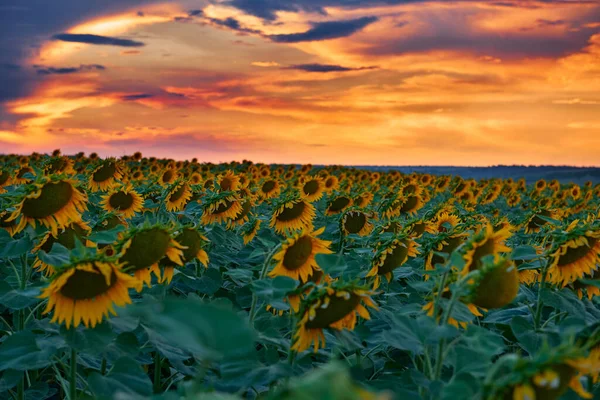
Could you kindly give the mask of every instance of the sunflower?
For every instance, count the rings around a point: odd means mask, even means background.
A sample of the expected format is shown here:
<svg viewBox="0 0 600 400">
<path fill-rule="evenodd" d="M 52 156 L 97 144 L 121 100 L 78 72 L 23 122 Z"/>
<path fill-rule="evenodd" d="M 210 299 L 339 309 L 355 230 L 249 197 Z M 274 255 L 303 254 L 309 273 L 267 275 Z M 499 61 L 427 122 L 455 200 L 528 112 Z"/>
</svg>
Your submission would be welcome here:
<svg viewBox="0 0 600 400">
<path fill-rule="evenodd" d="M 189 183 L 192 185 L 200 185 L 202 182 L 202 175 L 197 172 L 193 172 L 189 178 Z"/>
<path fill-rule="evenodd" d="M 359 194 L 352 199 L 352 204 L 357 207 L 362 208 L 366 208 L 372 201 L 375 195 L 371 192 L 365 192 L 360 194 Z"/>
<path fill-rule="evenodd" d="M 8 232 L 10 236 L 13 236 L 17 231 L 18 223 L 14 220 L 12 220 L 8 221 L 10 217 L 11 214 L 7 211 L 0 211 L 0 229 L 4 229 Z"/>
<path fill-rule="evenodd" d="M 512 235 L 510 229 L 506 228 L 496 231 L 495 232 L 491 224 L 486 224 L 486 227 L 472 237 L 465 246 L 463 257 L 465 264 L 461 274 L 465 275 L 470 272 L 479 269 L 482 265 L 484 257 L 491 255 L 498 258 L 500 252 L 509 252 L 512 250 L 505 245 L 505 241 Z"/>
<path fill-rule="evenodd" d="M 219 223 L 228 222 L 236 218 L 243 210 L 243 206 L 241 200 L 230 192 L 224 192 L 221 194 L 208 198 L 203 208 L 203 212 L 201 220 L 203 224 L 208 225 L 214 223 Z"/>
<path fill-rule="evenodd" d="M 369 215 L 361 210 L 352 210 L 344 213 L 341 223 L 345 234 L 357 234 L 360 236 L 365 236 L 369 234 L 373 229 L 373 225 L 369 221 Z"/>
<path fill-rule="evenodd" d="M 459 217 L 446 211 L 442 211 L 437 215 L 435 219 L 427 224 L 426 231 L 433 234 L 442 233 L 446 232 L 457 226 L 461 222 Z"/>
<path fill-rule="evenodd" d="M 89 182 L 89 187 L 92 192 L 101 191 L 105 191 L 113 187 L 117 184 L 117 181 L 123 178 L 123 169 L 119 162 L 113 159 L 108 159 L 95 168 L 90 175 Z"/>
<path fill-rule="evenodd" d="M 323 195 L 325 191 L 325 187 L 324 183 L 322 179 L 318 177 L 303 177 L 300 181 L 299 187 L 302 195 L 307 201 L 311 202 L 318 201 Z"/>
<path fill-rule="evenodd" d="M 107 260 L 98 259 L 94 260 L 78 261 L 60 269 L 48 286 L 42 292 L 40 298 L 49 299 L 44 314 L 55 311 L 51 322 L 64 323 L 68 329 L 72 326 L 76 329 L 82 322 L 87 327 L 94 327 L 111 314 L 116 315 L 114 305 L 121 307 L 131 303 L 128 289 L 137 286 L 136 279 L 123 272 L 119 265 Z"/>
<path fill-rule="evenodd" d="M 325 347 L 324 329 L 330 328 L 340 331 L 344 329 L 354 330 L 357 320 L 357 315 L 365 319 L 370 319 L 369 312 L 365 306 L 377 309 L 376 305 L 371 298 L 372 292 L 362 287 L 351 284 L 333 283 L 312 291 L 302 303 L 300 310 L 300 318 L 296 325 L 291 349 L 300 352 L 308 349 L 313 343 L 314 353 L 320 348 Z"/>
<path fill-rule="evenodd" d="M 261 220 L 257 219 L 255 219 L 255 220 L 247 224 L 241 229 L 240 234 L 241 234 L 243 239 L 244 245 L 246 245 L 252 241 L 258 232 L 260 228 L 261 224 Z"/>
<path fill-rule="evenodd" d="M 159 279 L 159 283 L 167 282 L 168 285 L 173 278 L 174 272 L 174 268 L 179 265 L 183 265 L 196 259 L 206 268 L 208 268 L 209 258 L 208 254 L 204 249 L 209 240 L 196 229 L 190 227 L 186 227 L 175 237 L 175 241 L 182 247 L 182 263 L 178 264 L 170 259 L 165 260 L 166 264 L 163 269 L 162 277 Z"/>
<path fill-rule="evenodd" d="M 244 224 L 249 221 L 249 217 L 251 214 L 254 205 L 254 201 L 252 197 L 248 196 L 242 200 L 242 209 L 240 213 L 234 218 L 228 221 L 227 226 L 228 229 L 232 229 L 236 226 L 240 226 Z"/>
<path fill-rule="evenodd" d="M 13 180 L 12 184 L 23 184 L 28 183 L 32 181 L 30 178 L 25 177 L 26 174 L 30 174 L 35 176 L 34 170 L 30 167 L 26 165 L 18 169 L 15 175 L 12 180 Z"/>
<path fill-rule="evenodd" d="M 432 249 L 428 252 L 425 264 L 425 270 L 430 271 L 434 270 L 438 264 L 443 264 L 445 261 L 444 257 L 436 253 L 450 254 L 467 241 L 467 235 L 464 233 L 456 233 L 448 236 L 440 238 L 433 244 Z M 428 279 L 429 276 L 426 274 L 424 279 Z"/>
<path fill-rule="evenodd" d="M 294 236 L 289 238 L 282 245 L 281 250 L 272 258 L 278 263 L 269 274 L 270 277 L 283 276 L 287 276 L 302 282 L 307 282 L 310 276 L 315 272 L 320 270 L 315 258 L 316 254 L 329 254 L 333 253 L 329 249 L 331 242 L 320 239 L 317 237 L 324 232 L 325 228 L 321 228 L 311 233 L 304 229 L 299 233 Z"/>
<path fill-rule="evenodd" d="M 315 217 L 315 209 L 312 204 L 303 199 L 292 199 L 275 208 L 270 221 L 270 226 L 278 233 L 285 233 L 291 231 L 296 231 L 304 229 L 311 230 L 313 225 L 312 222 Z"/>
<path fill-rule="evenodd" d="M 324 190 L 329 193 L 338 188 L 339 184 L 339 179 L 334 175 L 329 175 L 324 181 Z"/>
<path fill-rule="evenodd" d="M 281 190 L 281 186 L 280 182 L 276 179 L 270 179 L 263 181 L 258 190 L 258 194 L 261 199 L 270 199 L 279 196 Z"/>
<path fill-rule="evenodd" d="M 341 195 L 329 200 L 326 211 L 326 215 L 332 215 L 339 214 L 352 205 L 352 200 L 349 196 Z"/>
<path fill-rule="evenodd" d="M 185 208 L 187 204 L 192 197 L 192 192 L 188 184 L 182 181 L 178 181 L 173 184 L 169 189 L 165 199 L 165 206 L 167 210 L 171 212 L 180 211 Z"/>
<path fill-rule="evenodd" d="M 11 174 L 8 170 L 1 169 L 3 170 L 0 170 L 0 193 L 4 193 L 2 188 L 12 185 L 12 181 Z"/>
<path fill-rule="evenodd" d="M 531 216 L 525 224 L 525 233 L 535 233 L 540 231 L 543 227 L 549 223 L 546 219 L 540 218 L 540 216 L 543 217 L 554 219 L 558 217 L 558 213 L 554 210 L 542 209 L 535 213 L 531 215 Z"/>
<path fill-rule="evenodd" d="M 380 244 L 372 261 L 372 269 L 367 273 L 366 277 L 375 276 L 373 284 L 374 289 L 378 288 L 380 284 L 381 276 L 385 276 L 389 283 L 393 275 L 393 270 L 401 266 L 411 257 L 415 257 L 419 254 L 418 245 L 413 239 L 407 237 L 403 238 L 397 238 L 382 244 Z"/>
<path fill-rule="evenodd" d="M 58 243 L 70 250 L 76 248 L 76 240 L 78 240 L 85 245 L 88 246 L 93 245 L 87 240 L 87 236 L 91 233 L 90 227 L 82 221 L 78 221 L 72 223 L 67 226 L 59 233 L 55 235 L 50 232 L 46 233 L 38 245 L 32 249 L 32 253 L 37 253 L 40 249 L 47 253 L 51 251 L 54 243 Z M 37 258 L 32 267 L 47 276 L 52 276 L 55 272 L 54 267 L 43 262 L 41 259 Z"/>
<path fill-rule="evenodd" d="M 168 186 L 175 182 L 178 178 L 179 174 L 176 168 L 171 167 L 165 169 L 161 172 L 159 173 L 158 184 L 164 187 Z"/>
<path fill-rule="evenodd" d="M 165 257 L 177 265 L 183 265 L 183 248 L 178 242 L 171 238 L 171 234 L 167 228 L 159 226 L 154 226 L 135 229 L 127 233 L 117 246 L 120 254 L 119 263 L 123 265 L 124 272 L 132 272 L 137 279 L 135 287 L 136 291 L 141 292 L 144 282 L 149 288 L 151 284 L 151 272 L 161 281 L 161 274 L 158 266 L 160 261 Z"/>
<path fill-rule="evenodd" d="M 221 191 L 236 191 L 240 189 L 241 185 L 239 176 L 235 175 L 231 170 L 227 170 L 224 174 L 220 175 L 216 178 L 216 182 L 218 185 Z"/>
<path fill-rule="evenodd" d="M 38 182 L 28 187 L 27 192 L 20 203 L 17 205 L 16 209 L 6 221 L 9 222 L 20 217 L 19 223 L 15 229 L 17 233 L 24 229 L 28 224 L 35 228 L 38 223 L 45 226 L 51 230 L 53 234 L 57 234 L 58 229 L 65 227 L 70 221 L 77 221 L 81 219 L 81 213 L 87 209 L 87 196 L 76 187 L 76 181 L 68 179 L 64 179 L 53 176 L 41 178 Z"/>
<path fill-rule="evenodd" d="M 470 289 L 469 302 L 484 309 L 501 308 L 512 302 L 517 295 L 520 283 L 517 268 L 511 260 L 506 258 L 501 258 L 496 261 L 491 263 L 485 263 L 479 268 L 480 274 L 476 276 L 470 284 Z"/>
<path fill-rule="evenodd" d="M 76 172 L 73 168 L 74 164 L 73 160 L 67 157 L 57 157 L 49 159 L 44 166 L 44 170 L 45 174 L 58 174 L 62 173 L 70 175 L 74 174 Z"/>
<path fill-rule="evenodd" d="M 549 281 L 558 285 L 564 286 L 574 281 L 587 275 L 590 276 L 597 269 L 600 264 L 600 230 L 587 230 L 581 234 L 569 235 L 568 239 L 553 246 L 554 251 L 551 255 L 548 269 Z M 570 232 L 574 230 L 578 221 L 574 221 L 566 231 Z"/>
<path fill-rule="evenodd" d="M 466 328 L 470 321 L 458 320 L 454 317 L 450 316 L 447 321 L 448 324 L 457 328 Z M 434 313 L 434 302 L 430 301 L 423 306 L 421 310 L 426 311 L 427 316 L 433 317 Z M 479 310 L 474 304 L 466 303 L 467 308 L 472 315 L 476 317 L 482 317 L 483 315 Z M 448 288 L 445 288 L 442 297 L 446 298 L 450 296 L 450 292 Z M 438 320 L 441 319 L 441 315 L 436 316 L 436 321 L 440 321 Z"/>
<path fill-rule="evenodd" d="M 120 188 L 112 188 L 107 194 L 103 196 L 100 203 L 103 209 L 109 212 L 113 212 L 121 216 L 126 219 L 131 218 L 138 212 L 142 211 L 143 207 L 143 197 L 135 191 L 131 185 L 126 185 Z"/>
</svg>

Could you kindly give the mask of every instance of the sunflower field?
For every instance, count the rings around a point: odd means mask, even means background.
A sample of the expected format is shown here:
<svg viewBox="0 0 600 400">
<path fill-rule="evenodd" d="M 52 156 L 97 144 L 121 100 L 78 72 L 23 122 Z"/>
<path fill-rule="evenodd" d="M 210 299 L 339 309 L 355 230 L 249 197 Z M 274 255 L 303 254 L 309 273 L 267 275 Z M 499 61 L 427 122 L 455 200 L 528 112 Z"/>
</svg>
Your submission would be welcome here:
<svg viewBox="0 0 600 400">
<path fill-rule="evenodd" d="M 507 399 L 520 400 L 600 398 L 600 273 L 600 185 L 508 179 L 476 179 L 331 166 L 323 167 L 242 163 L 215 164 L 129 156 L 103 159 L 96 154 L 64 156 L 57 150 L 51 155 L 0 155 L 0 399 L 366 399 Z"/>
</svg>

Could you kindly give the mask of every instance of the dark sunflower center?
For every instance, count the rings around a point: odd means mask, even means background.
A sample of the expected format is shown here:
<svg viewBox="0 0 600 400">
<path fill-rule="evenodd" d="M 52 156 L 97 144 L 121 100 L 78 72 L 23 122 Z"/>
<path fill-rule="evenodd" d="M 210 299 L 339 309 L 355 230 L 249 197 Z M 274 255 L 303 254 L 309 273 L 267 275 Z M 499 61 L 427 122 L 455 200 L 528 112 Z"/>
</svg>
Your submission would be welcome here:
<svg viewBox="0 0 600 400">
<path fill-rule="evenodd" d="M 168 170 L 162 174 L 162 181 L 166 183 L 171 182 L 174 176 L 174 174 L 172 170 Z"/>
<path fill-rule="evenodd" d="M 60 158 L 52 161 L 51 162 L 48 169 L 51 173 L 63 171 L 66 167 L 67 165 L 65 160 Z"/>
<path fill-rule="evenodd" d="M 164 257 L 168 249 L 170 238 L 168 233 L 160 229 L 151 229 L 153 230 L 143 231 L 136 234 L 132 239 L 131 244 L 119 261 L 134 267 L 134 269 L 138 269 L 150 267 Z"/>
<path fill-rule="evenodd" d="M 366 215 L 361 212 L 357 213 L 349 213 L 346 217 L 344 223 L 344 227 L 346 231 L 352 234 L 358 233 L 362 230 L 365 225 L 367 221 Z"/>
<path fill-rule="evenodd" d="M 75 238 L 82 242 L 85 240 L 85 231 L 77 225 L 73 224 L 60 233 L 56 238 L 50 235 L 40 248 L 46 252 L 50 252 L 54 243 L 59 243 L 64 246 L 68 249 L 73 249 L 75 246 Z"/>
<path fill-rule="evenodd" d="M 214 182 L 212 179 L 209 179 L 205 182 L 204 187 L 206 189 L 211 188 Z"/>
<path fill-rule="evenodd" d="M 584 245 L 574 248 L 569 247 L 564 255 L 560 255 L 557 266 L 564 266 L 569 264 L 574 263 L 587 256 L 594 247 L 598 242 L 598 239 L 590 237 L 587 237 L 588 245 Z"/>
<path fill-rule="evenodd" d="M 417 235 L 421 235 L 425 232 L 426 226 L 427 225 L 423 222 L 419 222 L 414 224 L 413 224 L 410 230 L 410 233 L 413 234 Z"/>
<path fill-rule="evenodd" d="M 276 183 L 274 180 L 271 180 L 264 182 L 261 188 L 261 191 L 264 193 L 270 193 L 271 191 L 275 189 Z"/>
<path fill-rule="evenodd" d="M 116 171 L 116 167 L 115 163 L 106 163 L 95 172 L 94 173 L 92 177 L 93 181 L 98 182 L 104 182 L 108 180 L 113 177 Z"/>
<path fill-rule="evenodd" d="M 218 206 L 213 213 L 214 214 L 221 214 L 227 211 L 233 206 L 234 202 L 229 200 L 225 200 L 224 203 L 219 204 Z"/>
<path fill-rule="evenodd" d="M 31 173 L 34 171 L 30 168 L 28 167 L 24 167 L 20 169 L 17 174 L 17 178 L 23 178 L 23 176 L 27 173 Z"/>
<path fill-rule="evenodd" d="M 412 211 L 417 207 L 418 203 L 418 197 L 416 196 L 409 196 L 402 206 L 401 211 L 402 212 L 408 212 Z"/>
<path fill-rule="evenodd" d="M 118 225 L 122 225 L 122 222 L 117 216 L 113 215 L 105 220 L 100 224 L 93 229 L 96 230 L 101 231 L 105 230 L 109 230 L 114 228 Z"/>
<path fill-rule="evenodd" d="M 305 325 L 307 329 L 323 329 L 328 327 L 332 324 L 346 317 L 349 313 L 353 312 L 360 302 L 360 296 L 351 293 L 349 300 L 342 297 L 333 296 L 330 299 L 329 305 L 325 308 L 317 308 L 315 318 L 311 321 L 307 321 Z"/>
<path fill-rule="evenodd" d="M 404 195 L 409 195 L 415 193 L 416 189 L 416 185 L 412 184 L 410 185 L 406 185 L 408 186 L 404 187 L 403 192 Z"/>
<path fill-rule="evenodd" d="M 231 190 L 233 183 L 231 179 L 227 177 L 223 177 L 220 183 L 220 185 L 221 189 L 225 191 Z"/>
<path fill-rule="evenodd" d="M 405 262 L 408 256 L 408 247 L 405 247 L 401 244 L 394 249 L 389 255 L 388 253 L 383 264 L 379 267 L 378 272 L 379 275 L 383 275 L 392 271 L 401 265 Z"/>
<path fill-rule="evenodd" d="M 296 220 L 298 218 L 302 215 L 307 205 L 302 201 L 298 202 L 299 203 L 294 203 L 292 207 L 288 208 L 289 207 L 284 207 L 283 211 L 276 217 L 277 220 L 284 222 Z"/>
<path fill-rule="evenodd" d="M 233 220 L 236 221 L 237 221 L 241 220 L 248 215 L 251 209 L 252 203 L 248 200 L 242 204 L 242 210 L 240 214 Z"/>
<path fill-rule="evenodd" d="M 0 174 L 0 186 L 4 185 L 8 180 L 10 176 L 8 172 L 4 171 L 3 170 Z"/>
<path fill-rule="evenodd" d="M 74 300 L 82 300 L 94 298 L 107 292 L 117 281 L 117 277 L 113 270 L 112 275 L 111 273 L 110 285 L 107 285 L 105 277 L 99 271 L 95 273 L 90 271 L 76 270 L 61 289 L 60 293 L 64 296 Z"/>
<path fill-rule="evenodd" d="M 174 239 L 183 246 L 187 247 L 183 252 L 184 260 L 187 262 L 195 258 L 201 248 L 202 242 L 200 235 L 196 230 L 192 229 L 185 229 Z"/>
<path fill-rule="evenodd" d="M 141 172 L 140 171 L 136 171 L 133 175 L 133 179 L 139 179 L 143 176 Z"/>
<path fill-rule="evenodd" d="M 311 255 L 313 247 L 312 240 L 309 236 L 302 236 L 291 246 L 287 248 L 283 260 L 283 264 L 286 269 L 291 270 L 296 270 L 300 268 L 304 265 Z"/>
<path fill-rule="evenodd" d="M 337 198 L 330 204 L 329 209 L 330 212 L 339 212 L 341 211 L 350 204 L 350 200 L 348 197 L 342 196 Z"/>
<path fill-rule="evenodd" d="M 51 216 L 59 211 L 64 207 L 69 204 L 73 196 L 74 189 L 69 182 L 61 181 L 53 183 L 47 183 L 42 187 L 40 196 L 36 198 L 26 198 L 23 203 L 22 214 L 28 217 L 33 218 L 40 219 Z"/>
<path fill-rule="evenodd" d="M 186 191 L 186 186 L 185 184 L 181 184 L 176 190 L 170 194 L 169 200 L 170 202 L 174 202 L 178 200 L 183 196 Z"/>
<path fill-rule="evenodd" d="M 394 233 L 399 231 L 401 229 L 401 225 L 396 221 L 392 221 L 384 230 L 384 232 L 390 232 Z"/>
<path fill-rule="evenodd" d="M 308 195 L 311 195 L 317 193 L 319 188 L 319 183 L 317 180 L 313 179 L 305 183 L 303 187 L 303 192 Z"/>
<path fill-rule="evenodd" d="M 111 195 L 109 199 L 109 203 L 112 208 L 122 210 L 127 210 L 133 205 L 134 199 L 133 195 L 130 193 L 126 193 L 122 190 Z"/>
</svg>

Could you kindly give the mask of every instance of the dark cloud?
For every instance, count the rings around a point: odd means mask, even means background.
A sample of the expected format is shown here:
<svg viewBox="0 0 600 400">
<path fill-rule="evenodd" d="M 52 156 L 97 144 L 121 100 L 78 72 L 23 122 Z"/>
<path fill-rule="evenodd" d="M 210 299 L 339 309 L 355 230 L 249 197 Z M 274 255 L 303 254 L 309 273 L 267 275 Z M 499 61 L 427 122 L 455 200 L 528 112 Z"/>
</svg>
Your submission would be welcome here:
<svg viewBox="0 0 600 400">
<path fill-rule="evenodd" d="M 373 69 L 377 67 L 365 67 L 355 68 L 345 67 L 340 65 L 324 64 L 301 64 L 293 65 L 283 68 L 288 69 L 300 70 L 308 72 L 318 72 L 322 73 L 331 72 L 341 72 L 362 70 Z"/>
<path fill-rule="evenodd" d="M 123 100 L 128 101 L 132 101 L 150 98 L 154 97 L 154 95 L 149 93 L 138 93 L 140 94 L 135 94 L 125 95 L 120 98 Z"/>
<path fill-rule="evenodd" d="M 323 22 L 313 24 L 313 27 L 307 31 L 300 33 L 272 35 L 267 37 L 276 42 L 287 43 L 294 43 L 308 41 L 318 41 L 339 38 L 349 36 L 370 24 L 377 21 L 377 17 L 363 17 L 355 19 L 349 20 Z"/>
<path fill-rule="evenodd" d="M 62 41 L 82 43 L 98 45 L 109 45 L 125 47 L 141 47 L 146 45 L 142 42 L 132 40 L 113 37 L 89 34 L 73 34 L 63 33 L 52 36 L 53 39 Z"/>
<path fill-rule="evenodd" d="M 83 65 L 83 64 L 78 67 L 62 67 L 58 68 L 54 67 L 49 67 L 34 65 L 34 67 L 36 70 L 37 74 L 43 75 L 60 74 L 68 74 L 80 72 L 91 71 L 99 71 L 107 69 L 104 65 L 95 64 Z"/>
<path fill-rule="evenodd" d="M 199 10 L 190 10 L 188 13 L 189 16 L 198 16 L 203 15 L 203 11 L 198 9 Z"/>
</svg>

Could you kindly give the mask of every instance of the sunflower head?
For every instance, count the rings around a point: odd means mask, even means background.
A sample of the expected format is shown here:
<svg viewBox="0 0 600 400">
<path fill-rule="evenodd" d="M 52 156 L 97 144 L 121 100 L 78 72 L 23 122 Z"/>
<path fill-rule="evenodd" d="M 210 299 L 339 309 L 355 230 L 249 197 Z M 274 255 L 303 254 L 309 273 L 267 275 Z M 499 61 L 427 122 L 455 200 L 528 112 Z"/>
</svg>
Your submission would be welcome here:
<svg viewBox="0 0 600 400">
<path fill-rule="evenodd" d="M 366 212 L 361 210 L 357 208 L 353 208 L 345 211 L 342 218 L 341 223 L 342 228 L 345 234 L 356 234 L 360 236 L 365 236 L 369 234 L 373 229 L 373 224 L 369 220 L 372 216 Z"/>
<path fill-rule="evenodd" d="M 491 224 L 486 224 L 485 227 L 471 237 L 463 249 L 463 258 L 465 261 L 465 265 L 462 271 L 463 274 L 479 269 L 483 264 L 484 258 L 490 256 L 497 258 L 502 252 L 511 252 L 510 248 L 506 246 L 505 242 L 511 235 L 510 229 L 505 228 L 495 232 Z"/>
<path fill-rule="evenodd" d="M 243 211 L 243 204 L 241 199 L 235 193 L 228 191 L 212 193 L 204 197 L 203 208 L 202 223 L 206 225 L 214 223 L 219 223 L 230 222 L 240 215 Z"/>
<path fill-rule="evenodd" d="M 484 262 L 478 270 L 479 272 L 470 284 L 470 297 L 469 301 L 479 307 L 487 309 L 498 308 L 503 307 L 512 302 L 518 293 L 520 281 L 516 266 L 509 258 L 502 258 L 491 262 Z"/>
<path fill-rule="evenodd" d="M 331 198 L 328 202 L 326 211 L 326 215 L 333 215 L 338 214 L 342 212 L 346 209 L 352 206 L 352 200 L 349 196 L 345 195 L 339 195 Z"/>
<path fill-rule="evenodd" d="M 171 212 L 180 211 L 185 208 L 185 207 L 192 197 L 192 192 L 190 186 L 185 181 L 181 180 L 177 180 L 172 184 L 168 187 L 164 201 L 166 209 Z"/>
<path fill-rule="evenodd" d="M 261 219 L 254 219 L 247 223 L 241 228 L 240 233 L 243 239 L 244 245 L 246 245 L 252 241 L 257 234 L 260 228 L 261 224 Z"/>
<path fill-rule="evenodd" d="M 310 202 L 317 201 L 322 197 L 325 191 L 325 186 L 324 182 L 320 177 L 316 176 L 305 176 L 300 179 L 299 186 L 300 191 L 302 195 L 306 200 Z"/>
<path fill-rule="evenodd" d="M 269 199 L 277 197 L 281 191 L 281 185 L 278 179 L 267 179 L 263 181 L 259 184 L 258 194 L 261 199 Z"/>
<path fill-rule="evenodd" d="M 87 209 L 87 196 L 77 188 L 77 184 L 74 180 L 65 179 L 60 176 L 53 175 L 40 178 L 35 184 L 29 185 L 25 188 L 25 194 L 7 222 L 20 218 L 16 230 L 18 232 L 25 228 L 28 224 L 34 227 L 38 224 L 45 226 L 56 234 L 59 228 L 64 228 L 70 221 L 77 221 L 81 219 L 81 213 Z"/>
<path fill-rule="evenodd" d="M 374 293 L 353 283 L 331 282 L 324 286 L 314 288 L 301 303 L 298 320 L 293 337 L 292 349 L 299 352 L 306 350 L 312 343 L 315 353 L 320 348 L 325 346 L 324 329 L 345 330 L 354 330 L 359 316 L 365 319 L 371 319 L 367 307 L 378 308 L 370 296 Z"/>
<path fill-rule="evenodd" d="M 381 276 L 385 276 L 388 282 L 392 280 L 393 271 L 407 262 L 411 257 L 415 257 L 419 254 L 418 245 L 413 239 L 405 235 L 397 235 L 397 236 L 382 243 L 378 244 L 372 262 L 372 267 L 365 277 L 374 277 L 373 285 L 375 289 L 380 285 Z"/>
<path fill-rule="evenodd" d="M 290 194 L 280 197 L 274 205 L 274 210 L 270 222 L 270 226 L 278 233 L 294 232 L 304 229 L 312 229 L 314 219 L 316 214 L 314 206 L 309 202 L 299 196 L 296 191 Z"/>
<path fill-rule="evenodd" d="M 143 207 L 143 200 L 140 194 L 135 191 L 131 185 L 124 185 L 121 187 L 115 187 L 109 190 L 109 191 L 103 198 L 100 204 L 102 205 L 103 209 L 109 212 L 113 212 L 122 216 L 127 219 L 133 217 L 138 212 L 142 211 Z"/>
<path fill-rule="evenodd" d="M 116 315 L 114 305 L 121 307 L 132 302 L 129 296 L 129 288 L 136 286 L 136 279 L 122 272 L 121 266 L 112 259 L 106 258 L 101 255 L 91 259 L 76 261 L 59 269 L 48 286 L 43 290 L 40 298 L 48 299 L 48 303 L 44 313 L 54 312 L 51 322 L 64 323 L 67 328 L 79 326 L 82 322 L 86 327 L 93 327 L 111 314 Z"/>
<path fill-rule="evenodd" d="M 89 179 L 89 186 L 91 191 L 105 191 L 117 185 L 117 181 L 123 178 L 123 167 L 116 159 L 106 159 L 91 172 Z"/>
</svg>

